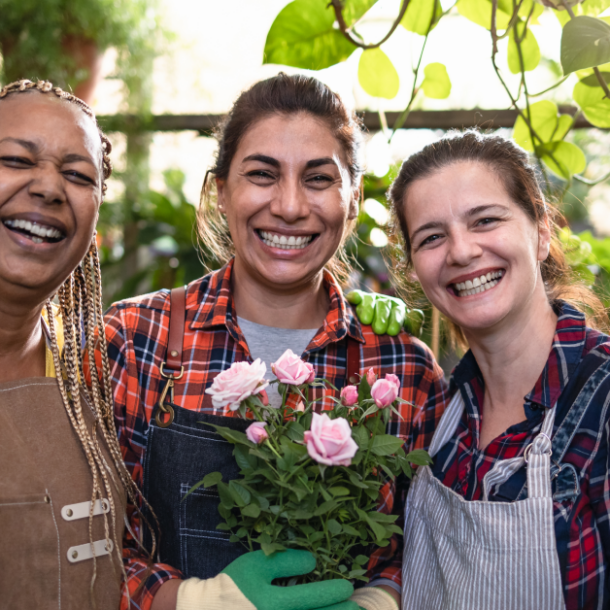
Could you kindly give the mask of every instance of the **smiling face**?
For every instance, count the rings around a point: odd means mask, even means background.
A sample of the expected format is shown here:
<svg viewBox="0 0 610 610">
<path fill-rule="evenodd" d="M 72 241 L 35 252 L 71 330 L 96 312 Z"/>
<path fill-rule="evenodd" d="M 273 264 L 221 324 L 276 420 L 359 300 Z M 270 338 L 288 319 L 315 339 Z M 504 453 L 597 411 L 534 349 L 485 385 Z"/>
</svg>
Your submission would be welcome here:
<svg viewBox="0 0 610 610">
<path fill-rule="evenodd" d="M 243 136 L 232 160 L 227 180 L 217 180 L 219 208 L 226 216 L 235 250 L 235 273 L 248 275 L 251 280 L 275 290 L 288 290 L 312 281 L 336 252 L 348 228 L 349 220 L 356 217 L 359 188 L 352 184 L 342 146 L 324 122 L 308 114 L 274 115 L 256 122 Z"/>
<path fill-rule="evenodd" d="M 99 134 L 93 121 L 74 105 L 52 96 L 32 92 L 9 96 L 0 102 L 0 294 L 10 298 L 42 302 L 57 290 L 85 255 L 91 242 L 101 198 L 101 146 Z"/>
<path fill-rule="evenodd" d="M 411 184 L 405 195 L 404 206 L 411 244 L 411 256 L 416 274 L 426 295 L 435 306 L 468 334 L 493 330 L 514 323 L 523 315 L 527 315 L 533 303 L 547 300 L 539 264 L 549 253 L 550 231 L 544 222 L 540 227 L 510 198 L 497 174 L 486 165 L 475 162 L 457 162 Z"/>
</svg>

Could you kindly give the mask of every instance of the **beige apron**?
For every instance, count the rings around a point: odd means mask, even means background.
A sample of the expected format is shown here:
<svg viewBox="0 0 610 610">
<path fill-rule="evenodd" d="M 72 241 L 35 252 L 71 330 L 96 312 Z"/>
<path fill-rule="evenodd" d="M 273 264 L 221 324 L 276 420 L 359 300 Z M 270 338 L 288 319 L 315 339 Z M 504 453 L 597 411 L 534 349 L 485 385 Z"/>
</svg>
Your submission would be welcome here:
<svg viewBox="0 0 610 610">
<path fill-rule="evenodd" d="M 61 398 L 56 379 L 39 377 L 0 384 L 0 608 L 10 610 L 32 609 L 117 610 L 119 606 L 121 571 L 115 549 L 110 555 L 106 550 L 103 511 L 110 515 L 107 499 L 95 503 L 93 522 L 93 551 L 89 537 L 89 513 L 92 490 L 92 476 L 81 444 L 70 422 Z M 123 489 L 112 493 L 117 507 L 117 538 L 120 544 L 123 535 L 125 499 Z M 95 416 L 82 397 L 81 401 L 85 419 L 91 427 Z M 118 485 L 120 481 L 108 451 L 103 447 L 103 453 Z M 93 574 L 93 552 L 97 555 L 97 574 L 93 592 L 90 585 Z"/>
</svg>

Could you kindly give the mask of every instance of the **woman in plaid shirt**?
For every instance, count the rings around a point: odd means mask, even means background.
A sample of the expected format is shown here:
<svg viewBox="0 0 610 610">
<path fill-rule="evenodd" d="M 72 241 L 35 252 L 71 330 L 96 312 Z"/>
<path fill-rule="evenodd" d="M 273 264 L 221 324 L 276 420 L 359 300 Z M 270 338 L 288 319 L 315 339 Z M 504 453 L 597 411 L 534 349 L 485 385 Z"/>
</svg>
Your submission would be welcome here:
<svg viewBox="0 0 610 610">
<path fill-rule="evenodd" d="M 405 243 L 406 257 L 428 298 L 455 326 L 469 350 L 453 372 L 451 387 L 453 398 L 441 420 L 430 449 L 435 464 L 420 470 L 409 491 L 405 512 L 403 609 L 542 610 L 608 609 L 610 602 L 608 567 L 610 548 L 609 422 L 610 344 L 608 336 L 589 326 L 573 302 L 607 320 L 601 305 L 588 289 L 573 280 L 556 236 L 552 210 L 545 202 L 525 152 L 506 139 L 472 132 L 445 137 L 405 161 L 390 193 Z"/>
<path fill-rule="evenodd" d="M 168 355 L 169 292 L 164 291 L 117 303 L 107 312 L 106 321 L 119 438 L 126 463 L 161 521 L 160 563 L 149 565 L 132 539 L 125 542 L 129 589 L 139 608 L 204 608 L 210 600 L 185 596 L 195 577 L 212 578 L 243 551 L 218 530 L 217 499 L 202 488 L 182 501 L 188 489 L 208 471 L 223 470 L 238 475 L 229 451 L 199 421 L 240 425 L 228 409 L 215 409 L 205 392 L 217 374 L 238 361 L 254 359 L 250 338 L 265 332 L 273 334 L 275 345 L 258 348 L 264 351 L 301 344 L 297 352 L 314 366 L 317 374 L 340 388 L 347 384 L 347 343 L 355 343 L 360 357 L 360 375 L 372 366 L 379 375 L 394 373 L 400 378 L 402 389 L 402 419 L 391 423 L 391 432 L 405 439 L 406 449 L 426 448 L 445 405 L 445 381 L 427 346 L 403 332 L 396 337 L 375 335 L 369 327 L 361 325 L 343 296 L 336 278 L 342 275 L 338 255 L 356 220 L 361 180 L 361 128 L 354 115 L 348 112 L 337 95 L 312 77 L 279 75 L 255 85 L 239 97 L 219 135 L 219 148 L 212 172 L 217 195 L 213 205 L 206 179 L 198 233 L 208 249 L 226 266 L 187 286 L 182 362 L 185 371 L 173 390 L 174 419 L 168 427 L 161 426 L 154 415 L 167 382 L 160 370 Z M 371 609 L 396 609 L 401 578 L 399 540 L 374 554 L 369 567 L 376 587 L 354 595 L 358 605 Z M 394 510 L 394 488 L 386 486 L 382 510 Z M 131 530 L 139 536 L 139 521 L 131 519 Z M 320 408 L 331 403 L 322 396 Z"/>
</svg>

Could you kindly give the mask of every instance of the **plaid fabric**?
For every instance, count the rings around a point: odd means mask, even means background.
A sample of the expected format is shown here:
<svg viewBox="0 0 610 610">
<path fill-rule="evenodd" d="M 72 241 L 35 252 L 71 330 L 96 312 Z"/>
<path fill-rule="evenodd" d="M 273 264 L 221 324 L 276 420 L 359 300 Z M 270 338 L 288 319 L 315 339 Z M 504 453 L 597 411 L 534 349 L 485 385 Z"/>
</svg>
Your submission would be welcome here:
<svg viewBox="0 0 610 610">
<path fill-rule="evenodd" d="M 468 500 L 481 500 L 484 476 L 497 461 L 522 455 L 526 447 L 540 431 L 546 408 L 557 408 L 555 430 L 561 424 L 576 397 L 574 389 L 591 376 L 599 364 L 610 357 L 610 340 L 608 336 L 586 327 L 584 315 L 567 304 L 559 302 L 556 311 L 559 315 L 553 345 L 544 369 L 531 392 L 524 399 L 526 420 L 510 428 L 491 442 L 482 452 L 478 448 L 484 391 L 483 378 L 472 353 L 468 352 L 453 372 L 450 392 L 461 391 L 466 407 L 462 420 L 452 439 L 436 456 L 433 471 L 438 479 Z M 610 502 L 608 441 L 609 429 L 608 397 L 610 393 L 610 375 L 599 384 L 594 398 L 573 437 L 562 462 L 572 464 L 580 477 L 580 494 L 572 501 L 554 502 L 555 530 L 567 610 L 589 610 L 607 608 L 610 603 L 610 580 L 606 572 L 610 558 Z M 526 480 L 523 468 L 489 496 L 490 501 L 514 501 Z"/>
<path fill-rule="evenodd" d="M 427 447 L 444 408 L 446 389 L 443 373 L 424 344 L 403 332 L 397 337 L 375 335 L 369 327 L 361 326 L 332 276 L 325 271 L 324 284 L 330 299 L 330 308 L 324 323 L 302 355 L 314 366 L 318 377 L 324 377 L 339 388 L 343 387 L 346 374 L 347 349 L 345 340 L 348 335 L 361 344 L 360 373 L 372 367 L 380 374 L 395 373 L 402 383 L 401 397 L 416 406 L 401 404 L 401 419 L 390 423 L 390 432 L 404 439 L 408 450 Z M 141 486 L 148 425 L 164 385 L 158 369 L 166 357 L 170 303 L 168 290 L 113 304 L 105 316 L 112 373 L 117 426 L 124 459 L 136 482 Z M 234 415 L 226 409 L 216 410 L 203 401 L 205 389 L 210 386 L 215 376 L 236 361 L 251 360 L 246 342 L 238 326 L 231 293 L 232 261 L 223 268 L 187 286 L 183 359 L 185 367 L 184 376 L 176 385 L 175 403 L 184 408 L 227 416 Z M 125 542 L 125 556 L 132 607 L 148 609 L 157 590 L 165 580 L 182 577 L 179 572 L 167 565 L 157 564 L 147 570 L 146 561 L 138 552 L 131 537 L 127 536 Z M 375 551 L 369 565 L 372 576 L 389 580 L 399 587 L 401 579 L 401 548 L 397 538 L 389 547 Z M 391 511 L 394 507 L 394 488 L 388 484 L 383 490 L 382 510 Z M 131 515 L 131 528 L 139 536 L 139 522 Z M 323 399 L 320 404 L 322 409 L 332 407 L 331 400 Z M 120 607 L 127 608 L 126 595 Z"/>
</svg>

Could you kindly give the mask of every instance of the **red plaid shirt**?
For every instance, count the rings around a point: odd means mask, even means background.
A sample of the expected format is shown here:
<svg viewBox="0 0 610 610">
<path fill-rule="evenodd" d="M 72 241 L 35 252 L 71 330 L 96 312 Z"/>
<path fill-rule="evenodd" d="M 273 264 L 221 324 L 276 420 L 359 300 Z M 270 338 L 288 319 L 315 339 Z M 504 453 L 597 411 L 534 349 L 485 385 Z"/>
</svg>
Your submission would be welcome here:
<svg viewBox="0 0 610 610">
<path fill-rule="evenodd" d="M 600 361 L 606 361 L 610 356 L 610 337 L 586 327 L 584 315 L 565 303 L 559 303 L 557 310 L 559 315 L 553 345 L 546 365 L 533 389 L 524 399 L 526 420 L 513 426 L 495 439 L 483 450 L 478 449 L 484 392 L 484 381 L 472 352 L 468 352 L 452 373 L 451 393 L 461 391 L 466 407 L 460 424 L 453 437 L 436 455 L 432 469 L 438 479 L 468 500 L 481 500 L 484 476 L 498 461 L 520 456 L 540 431 L 545 412 L 550 408 L 557 408 L 555 430 L 561 424 L 574 400 L 573 392 L 568 385 L 570 381 L 584 381 L 592 375 Z M 602 610 L 610 606 L 610 483 L 609 476 L 610 376 L 606 376 L 601 382 L 570 443 L 561 463 L 574 465 L 579 477 L 580 490 L 575 498 L 554 502 L 555 531 L 567 610 Z M 525 481 L 525 470 L 521 469 L 489 496 L 490 501 L 514 501 Z"/>
<path fill-rule="evenodd" d="M 369 326 L 361 326 L 332 276 L 325 271 L 324 284 L 330 298 L 330 306 L 325 321 L 302 356 L 314 366 L 317 376 L 325 378 L 340 389 L 346 382 L 346 335 L 361 343 L 360 374 L 373 367 L 379 375 L 395 373 L 401 381 L 401 397 L 416 407 L 401 403 L 400 408 L 402 419 L 391 422 L 389 432 L 405 439 L 405 449 L 427 448 L 445 405 L 446 387 L 442 372 L 426 345 L 403 332 L 397 337 L 375 335 Z M 136 482 L 141 488 L 148 425 L 164 385 L 159 368 L 166 358 L 170 304 L 168 290 L 116 303 L 110 308 L 105 317 L 114 394 L 116 422 L 124 459 Z M 204 390 L 210 386 L 215 376 L 236 361 L 252 361 L 247 344 L 238 326 L 231 291 L 232 261 L 224 267 L 188 285 L 186 297 L 186 318 L 183 353 L 184 377 L 176 384 L 175 402 L 186 409 L 230 416 L 228 409 L 203 408 Z M 145 559 L 138 551 L 131 536 L 127 535 L 123 545 L 132 607 L 148 609 L 157 590 L 166 580 L 183 577 L 180 572 L 168 565 L 156 564 L 148 568 Z M 371 577 L 379 583 L 386 582 L 399 589 L 401 581 L 401 537 L 395 537 L 389 546 L 374 552 L 369 565 Z M 382 511 L 400 510 L 400 502 L 395 503 L 395 487 L 388 484 L 383 490 Z M 131 511 L 131 530 L 140 535 L 139 523 Z M 331 408 L 331 400 L 322 400 L 320 408 Z M 127 598 L 124 594 L 121 608 L 127 608 Z"/>
</svg>

